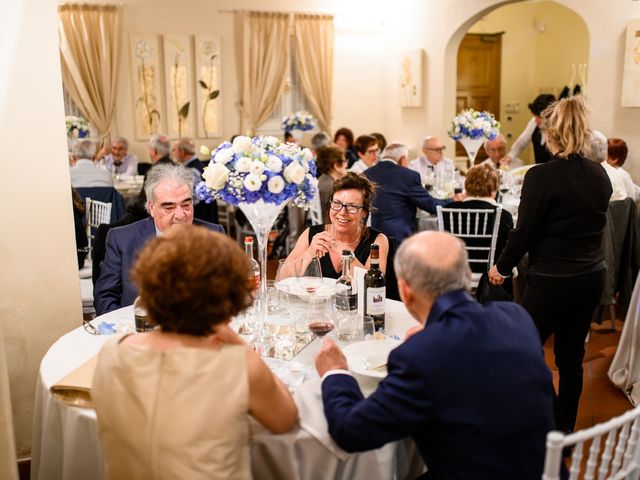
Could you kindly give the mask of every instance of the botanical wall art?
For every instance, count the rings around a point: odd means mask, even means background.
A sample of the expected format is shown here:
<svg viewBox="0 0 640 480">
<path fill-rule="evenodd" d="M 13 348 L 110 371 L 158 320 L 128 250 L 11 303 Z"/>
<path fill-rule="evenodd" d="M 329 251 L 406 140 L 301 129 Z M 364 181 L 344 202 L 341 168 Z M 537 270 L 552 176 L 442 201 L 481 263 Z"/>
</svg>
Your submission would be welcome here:
<svg viewBox="0 0 640 480">
<path fill-rule="evenodd" d="M 423 53 L 421 49 L 416 49 L 403 52 L 401 56 L 400 73 L 400 107 L 421 107 L 423 102 L 422 99 L 423 81 L 422 77 L 423 73 Z"/>
<path fill-rule="evenodd" d="M 622 97 L 621 105 L 624 107 L 640 107 L 640 18 L 629 22 L 627 25 L 625 46 Z"/>
<path fill-rule="evenodd" d="M 167 108 L 167 133 L 171 138 L 190 137 L 195 136 L 195 106 L 193 100 L 194 83 L 193 76 L 193 48 L 191 35 L 163 35 L 165 95 Z"/>
<path fill-rule="evenodd" d="M 147 140 L 153 133 L 162 133 L 164 129 L 163 124 L 164 120 L 160 82 L 160 61 L 158 36 L 154 34 L 142 34 L 132 33 L 130 37 L 130 49 L 131 71 L 134 101 L 134 117 L 136 140 Z"/>
<path fill-rule="evenodd" d="M 195 35 L 195 70 L 197 109 L 196 123 L 197 127 L 197 137 L 202 138 L 221 137 L 221 117 L 220 88 L 221 81 L 220 70 L 220 37 L 207 35 Z"/>
</svg>

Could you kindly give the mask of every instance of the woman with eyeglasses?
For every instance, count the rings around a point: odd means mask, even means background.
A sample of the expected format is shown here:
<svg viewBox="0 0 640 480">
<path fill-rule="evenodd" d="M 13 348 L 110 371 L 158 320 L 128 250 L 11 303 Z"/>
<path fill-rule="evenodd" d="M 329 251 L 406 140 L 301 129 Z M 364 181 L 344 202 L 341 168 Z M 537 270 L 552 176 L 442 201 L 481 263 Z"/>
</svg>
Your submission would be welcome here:
<svg viewBox="0 0 640 480">
<path fill-rule="evenodd" d="M 353 265 L 368 269 L 370 261 L 370 247 L 373 242 L 380 246 L 380 268 L 385 272 L 389 245 L 387 237 L 382 233 L 367 226 L 367 220 L 371 210 L 373 195 L 375 189 L 374 184 L 365 177 L 354 173 L 349 173 L 342 178 L 335 181 L 329 203 L 330 224 L 313 226 L 307 229 L 302 233 L 287 260 L 294 260 L 305 257 L 310 259 L 316 256 L 320 257 L 323 277 L 338 278 L 341 273 L 341 254 L 343 250 L 351 250 L 354 255 Z"/>
</svg>

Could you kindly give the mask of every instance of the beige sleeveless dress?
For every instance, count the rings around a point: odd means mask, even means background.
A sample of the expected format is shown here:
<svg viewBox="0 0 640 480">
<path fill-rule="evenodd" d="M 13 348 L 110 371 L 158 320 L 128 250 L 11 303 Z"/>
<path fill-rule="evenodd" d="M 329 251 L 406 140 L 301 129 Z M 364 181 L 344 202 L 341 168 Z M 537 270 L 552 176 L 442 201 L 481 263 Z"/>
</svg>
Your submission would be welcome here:
<svg viewBox="0 0 640 480">
<path fill-rule="evenodd" d="M 100 352 L 92 386 L 92 395 L 96 408 L 107 479 L 251 479 L 248 424 L 249 392 L 246 356 L 246 347 L 233 345 L 224 346 L 218 351 L 196 348 L 179 348 L 167 350 L 158 350 L 138 345 L 120 344 L 121 335 L 108 340 Z"/>
</svg>

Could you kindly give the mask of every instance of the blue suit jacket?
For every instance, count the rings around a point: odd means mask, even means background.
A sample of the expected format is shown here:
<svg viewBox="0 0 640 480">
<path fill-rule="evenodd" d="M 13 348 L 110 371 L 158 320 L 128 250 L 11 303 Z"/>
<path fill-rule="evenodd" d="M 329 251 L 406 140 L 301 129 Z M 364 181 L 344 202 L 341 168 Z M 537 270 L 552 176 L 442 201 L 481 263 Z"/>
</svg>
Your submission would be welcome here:
<svg viewBox="0 0 640 480">
<path fill-rule="evenodd" d="M 433 198 L 422 186 L 419 173 L 389 161 L 380 161 L 375 165 L 366 170 L 363 174 L 378 185 L 374 196 L 372 216 L 372 227 L 383 232 L 388 236 L 394 236 L 398 245 L 406 238 L 414 233 L 416 229 L 416 210 L 419 208 L 435 215 L 437 205 L 447 205 L 448 201 Z"/>
<path fill-rule="evenodd" d="M 109 229 L 106 240 L 106 251 L 104 260 L 101 265 L 101 272 L 94 288 L 94 304 L 97 316 L 132 304 L 138 295 L 138 291 L 129 278 L 130 270 L 140 250 L 149 239 L 155 237 L 156 233 L 154 219 L 150 217 L 125 226 Z M 224 229 L 218 225 L 194 219 L 194 225 L 200 225 L 219 232 L 224 233 Z"/>
<path fill-rule="evenodd" d="M 413 438 L 428 468 L 427 479 L 540 479 L 543 467 L 546 435 L 554 426 L 551 374 L 545 363 L 538 333 L 528 313 L 517 304 L 502 302 L 480 305 L 466 292 L 459 290 L 441 296 L 433 306 L 424 329 L 391 352 L 388 361 L 388 375 L 369 398 L 364 399 L 354 378 L 344 374 L 329 375 L 322 383 L 323 404 L 331 436 L 344 449 L 351 452 L 369 450 L 408 436 Z"/>
</svg>

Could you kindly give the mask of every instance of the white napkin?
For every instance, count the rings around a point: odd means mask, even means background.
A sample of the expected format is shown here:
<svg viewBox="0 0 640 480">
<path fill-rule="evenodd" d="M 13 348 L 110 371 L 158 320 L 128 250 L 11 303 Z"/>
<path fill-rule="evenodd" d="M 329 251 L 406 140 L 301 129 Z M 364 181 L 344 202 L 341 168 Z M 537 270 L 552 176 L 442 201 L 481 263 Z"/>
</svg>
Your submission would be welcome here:
<svg viewBox="0 0 640 480">
<path fill-rule="evenodd" d="M 316 439 L 341 461 L 343 461 L 349 458 L 349 454 L 340 448 L 333 440 L 329 434 L 328 429 L 328 425 L 324 413 L 321 392 L 321 379 L 314 379 L 305 383 L 295 390 L 294 395 L 294 400 L 299 411 L 300 423 L 301 428 L 306 431 Z"/>
</svg>

